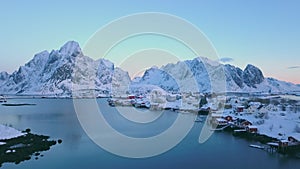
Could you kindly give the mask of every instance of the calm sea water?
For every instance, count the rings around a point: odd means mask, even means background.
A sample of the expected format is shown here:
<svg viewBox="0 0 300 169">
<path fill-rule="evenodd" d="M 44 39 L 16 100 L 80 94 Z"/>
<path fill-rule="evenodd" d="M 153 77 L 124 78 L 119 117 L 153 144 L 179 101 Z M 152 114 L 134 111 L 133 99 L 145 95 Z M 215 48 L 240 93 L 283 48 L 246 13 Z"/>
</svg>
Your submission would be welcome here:
<svg viewBox="0 0 300 169">
<path fill-rule="evenodd" d="M 227 133 L 218 132 L 213 134 L 208 141 L 199 145 L 198 138 L 202 127 L 202 123 L 195 123 L 192 129 L 182 142 L 169 151 L 160 155 L 151 158 L 135 159 L 120 157 L 105 151 L 96 144 L 86 135 L 79 122 L 75 113 L 72 99 L 10 99 L 9 103 L 33 103 L 37 105 L 33 106 L 9 107 L 0 106 L 0 123 L 10 125 L 18 129 L 23 130 L 27 128 L 31 129 L 33 133 L 48 135 L 53 139 L 63 139 L 63 144 L 53 146 L 48 152 L 41 152 L 45 156 L 35 160 L 33 159 L 22 163 L 18 165 L 6 163 L 0 168 L 7 169 L 65 169 L 69 168 L 76 169 L 81 169 L 85 168 L 92 169 L 100 169 L 98 168 L 113 169 L 169 169 L 180 169 L 184 168 L 193 169 L 213 169 L 217 168 L 228 169 L 263 169 L 267 168 L 278 169 L 296 169 L 300 167 L 300 159 L 289 158 L 278 154 L 270 154 L 261 150 L 248 147 L 252 142 L 237 138 Z M 134 137 L 148 137 L 156 135 L 167 129 L 177 117 L 179 114 L 169 111 L 164 112 L 155 122 L 141 125 L 131 122 L 122 117 L 114 108 L 107 106 L 105 99 L 98 99 L 98 104 L 104 110 L 103 114 L 112 127 L 126 135 Z M 143 112 L 146 113 L 158 113 L 156 112 Z"/>
</svg>

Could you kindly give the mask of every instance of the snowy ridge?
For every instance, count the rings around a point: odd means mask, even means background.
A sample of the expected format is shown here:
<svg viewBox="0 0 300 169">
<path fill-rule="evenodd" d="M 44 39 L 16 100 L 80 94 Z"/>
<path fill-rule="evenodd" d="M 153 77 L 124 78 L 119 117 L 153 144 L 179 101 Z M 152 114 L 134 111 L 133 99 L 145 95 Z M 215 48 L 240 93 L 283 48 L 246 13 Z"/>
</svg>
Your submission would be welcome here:
<svg viewBox="0 0 300 169">
<path fill-rule="evenodd" d="M 40 95 L 62 97 L 70 97 L 74 94 L 77 96 L 81 96 L 86 94 L 88 90 L 94 90 L 92 94 L 97 96 L 98 94 L 109 93 L 114 88 L 122 88 L 122 90 L 114 90 L 120 92 L 120 91 L 125 92 L 125 88 L 129 85 L 130 79 L 127 73 L 118 68 L 115 69 L 114 64 L 106 60 L 101 59 L 97 61 L 83 55 L 78 43 L 71 40 L 61 47 L 60 50 L 54 50 L 50 53 L 46 51 L 36 54 L 33 59 L 10 75 L 4 72 L 0 73 L 0 94 L 10 94 L 33 95 Z"/>
<path fill-rule="evenodd" d="M 152 68 L 147 70 L 143 76 L 139 80 L 135 79 L 134 84 L 147 85 L 155 85 L 167 91 L 184 92 L 209 92 L 212 90 L 221 92 L 225 92 L 225 85 L 226 87 L 222 65 L 214 61 L 212 61 L 206 58 L 200 58 L 200 57 L 192 60 L 188 60 L 175 63 L 177 64 L 168 64 L 160 68 Z M 211 82 L 216 79 L 221 83 L 219 85 L 217 81 L 213 86 Z M 221 76 L 223 72 L 223 77 Z"/>
<path fill-rule="evenodd" d="M 230 65 L 223 65 L 218 62 L 211 60 L 207 58 L 199 57 L 192 60 L 188 60 L 176 63 L 177 64 L 169 64 L 160 68 L 154 68 L 148 69 L 142 77 L 135 80 L 134 84 L 147 85 L 156 85 L 167 91 L 175 91 L 210 92 L 250 92 L 273 93 L 290 93 L 300 91 L 300 86 L 287 82 L 281 81 L 271 78 L 265 78 L 261 70 L 253 65 L 250 64 L 243 70 L 237 67 Z M 197 86 L 191 85 L 196 82 Z"/>
<path fill-rule="evenodd" d="M 93 96 L 117 94 L 124 94 L 129 92 L 146 91 L 157 88 L 161 88 L 169 92 L 251 92 L 276 93 L 292 93 L 290 92 L 300 93 L 300 85 L 296 85 L 291 83 L 281 81 L 271 78 L 264 78 L 261 70 L 253 65 L 249 65 L 243 70 L 237 67 L 230 65 L 224 65 L 204 57 L 198 57 L 192 60 L 181 61 L 174 64 L 168 64 L 160 68 L 153 67 L 145 71 L 144 75 L 131 81 L 128 73 L 119 68 L 115 67 L 113 63 L 104 59 L 100 59 L 96 61 L 84 55 L 78 43 L 74 41 L 69 41 L 58 50 L 44 51 L 36 54 L 33 59 L 11 74 L 4 72 L 0 72 L 0 94 L 38 95 L 60 97 L 72 97 Z"/>
</svg>

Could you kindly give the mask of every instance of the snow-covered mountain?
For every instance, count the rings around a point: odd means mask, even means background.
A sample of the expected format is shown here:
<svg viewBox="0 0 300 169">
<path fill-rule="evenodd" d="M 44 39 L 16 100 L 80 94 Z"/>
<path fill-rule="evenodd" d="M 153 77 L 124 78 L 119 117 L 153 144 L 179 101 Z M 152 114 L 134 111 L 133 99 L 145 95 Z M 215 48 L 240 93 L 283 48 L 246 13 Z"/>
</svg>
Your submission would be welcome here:
<svg viewBox="0 0 300 169">
<path fill-rule="evenodd" d="M 145 85 L 155 85 L 169 91 L 181 91 L 220 92 L 224 91 L 235 92 L 253 92 L 276 93 L 288 93 L 296 91 L 300 91 L 299 85 L 277 80 L 272 78 L 265 78 L 261 70 L 253 65 L 248 64 L 244 70 L 231 65 L 223 65 L 215 61 L 203 57 L 199 57 L 192 60 L 182 61 L 175 64 L 169 64 L 160 68 L 154 67 L 147 70 L 144 75 L 133 83 L 134 86 Z M 197 86 L 193 84 L 197 83 Z"/>
<path fill-rule="evenodd" d="M 50 52 L 44 51 L 35 55 L 33 59 L 11 74 L 4 72 L 0 72 L 0 94 L 17 94 L 40 95 L 49 95 L 61 97 L 80 96 L 86 96 L 90 94 L 95 94 L 96 96 L 100 94 L 125 94 L 129 89 L 132 91 L 138 91 L 142 88 L 148 91 L 155 88 L 161 88 L 167 91 L 176 92 L 180 91 L 183 92 L 222 92 L 226 91 L 237 92 L 260 92 L 275 93 L 279 92 L 286 93 L 296 91 L 300 92 L 300 85 L 296 85 L 271 78 L 265 78 L 261 70 L 253 65 L 249 65 L 243 70 L 237 67 L 230 65 L 223 65 L 218 62 L 203 57 L 199 57 L 192 60 L 181 61 L 174 64 L 168 64 L 160 68 L 153 67 L 145 71 L 144 75 L 131 81 L 128 73 L 115 66 L 112 62 L 104 59 L 100 59 L 96 61 L 83 54 L 77 42 L 69 41 L 58 50 L 54 50 Z"/>
<path fill-rule="evenodd" d="M 168 64 L 161 68 L 153 67 L 150 69 L 145 71 L 145 74 L 138 80 L 140 81 L 136 81 L 131 85 L 135 86 L 142 85 L 155 85 L 160 87 L 165 90 L 170 91 L 174 91 L 179 92 L 177 91 L 186 92 L 191 91 L 208 92 L 212 91 L 212 89 L 216 92 L 225 91 L 225 82 L 223 66 L 217 62 L 206 59 L 205 62 L 201 60 L 205 58 L 196 58 L 193 60 L 189 60 L 178 62 L 175 64 Z"/>
<path fill-rule="evenodd" d="M 5 72 L 0 73 L 0 94 L 19 94 L 42 95 L 68 96 L 87 93 L 88 90 L 92 90 L 96 94 L 107 93 L 113 90 L 116 91 L 126 91 L 130 82 L 129 74 L 118 68 L 115 68 L 112 62 L 102 59 L 96 61 L 86 56 L 84 56 L 78 43 L 71 40 L 61 47 L 60 50 L 54 50 L 49 53 L 48 51 L 44 51 L 35 55 L 33 59 L 17 70 L 10 75 Z"/>
</svg>

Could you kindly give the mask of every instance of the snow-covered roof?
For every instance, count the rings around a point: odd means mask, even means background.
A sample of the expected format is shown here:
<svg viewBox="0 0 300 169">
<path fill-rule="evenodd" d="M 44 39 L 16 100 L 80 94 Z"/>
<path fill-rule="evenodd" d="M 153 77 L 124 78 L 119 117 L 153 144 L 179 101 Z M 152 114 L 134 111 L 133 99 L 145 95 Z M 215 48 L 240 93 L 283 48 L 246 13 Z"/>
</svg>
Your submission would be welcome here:
<svg viewBox="0 0 300 169">
<path fill-rule="evenodd" d="M 290 134 L 289 137 L 292 137 L 299 141 L 300 141 L 300 133 L 292 133 L 294 134 Z"/>
<path fill-rule="evenodd" d="M 268 143 L 267 144 L 267 145 L 274 146 L 279 146 L 279 144 L 274 142 L 270 142 Z"/>
<path fill-rule="evenodd" d="M 252 106 L 253 105 L 258 106 L 262 104 L 259 102 L 251 102 L 248 104 Z"/>
<path fill-rule="evenodd" d="M 248 126 L 249 129 L 255 129 L 256 128 L 257 129 L 259 127 L 252 125 Z"/>
<path fill-rule="evenodd" d="M 217 118 L 216 121 L 219 122 L 226 122 L 228 121 L 222 118 Z"/>
<path fill-rule="evenodd" d="M 217 113 L 213 113 L 212 112 L 211 117 L 222 117 L 222 114 Z"/>
<path fill-rule="evenodd" d="M 290 140 L 282 139 L 284 140 L 280 140 L 280 142 L 284 143 L 288 143 L 289 141 Z"/>
</svg>

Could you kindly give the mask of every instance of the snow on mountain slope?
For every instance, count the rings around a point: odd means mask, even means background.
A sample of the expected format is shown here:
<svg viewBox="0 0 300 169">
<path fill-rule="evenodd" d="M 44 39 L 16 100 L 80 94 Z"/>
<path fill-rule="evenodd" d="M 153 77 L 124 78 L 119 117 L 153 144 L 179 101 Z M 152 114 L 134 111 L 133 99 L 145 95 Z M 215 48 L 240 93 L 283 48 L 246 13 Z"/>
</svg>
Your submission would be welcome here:
<svg viewBox="0 0 300 169">
<path fill-rule="evenodd" d="M 259 91 L 273 93 L 288 93 L 293 92 L 300 91 L 300 90 L 299 86 L 296 85 L 288 82 L 282 81 L 277 80 L 273 78 L 265 78 L 263 82 L 258 85 L 257 86 L 257 90 Z"/>
<path fill-rule="evenodd" d="M 1 85 L 6 81 L 8 80 L 9 76 L 10 75 L 6 72 L 0 72 L 0 85 Z"/>
<path fill-rule="evenodd" d="M 252 65 L 247 65 L 247 66 L 243 72 L 240 68 L 238 68 L 232 69 L 232 66 L 225 65 L 226 69 L 227 70 L 231 70 L 227 72 L 226 76 L 231 76 L 227 82 L 227 89 L 230 91 L 252 92 L 271 93 L 291 93 L 295 91 L 300 91 L 300 87 L 296 85 L 288 82 L 280 81 L 273 78 L 265 78 L 262 73 L 260 69 Z"/>
<path fill-rule="evenodd" d="M 199 57 L 192 60 L 181 61 L 175 64 L 169 64 L 160 68 L 152 68 L 146 71 L 143 76 L 134 82 L 135 85 L 155 85 L 167 91 L 184 91 L 217 92 L 222 92 L 226 91 L 235 92 L 253 92 L 276 93 L 289 93 L 295 91 L 300 91 L 300 87 L 291 83 L 281 81 L 271 78 L 265 78 L 261 70 L 253 65 L 248 64 L 244 70 L 230 65 L 223 65 L 215 61 L 203 57 Z"/>
<path fill-rule="evenodd" d="M 50 95 L 59 97 L 82 96 L 86 96 L 90 94 L 123 94 L 129 91 L 148 91 L 152 89 L 159 88 L 172 92 L 223 92 L 227 91 L 234 92 L 254 92 L 277 93 L 300 93 L 300 85 L 296 85 L 271 78 L 264 78 L 261 70 L 253 65 L 249 65 L 243 70 L 237 67 L 230 65 L 223 65 L 216 61 L 203 57 L 199 57 L 192 60 L 180 61 L 175 64 L 171 63 L 159 68 L 153 67 L 145 71 L 144 75 L 131 81 L 127 72 L 115 67 L 113 63 L 104 59 L 100 59 L 96 61 L 88 57 L 83 54 L 78 43 L 73 41 L 69 41 L 58 50 L 54 50 L 50 52 L 44 51 L 35 55 L 33 59 L 11 74 L 4 72 L 0 72 L 0 94 L 17 94 L 40 95 Z"/>
<path fill-rule="evenodd" d="M 80 91 L 94 90 L 97 94 L 110 92 L 113 84 L 118 87 L 123 86 L 128 86 L 130 82 L 130 79 L 127 73 L 120 69 L 115 69 L 114 64 L 106 60 L 102 59 L 96 61 L 86 56 L 84 56 L 77 42 L 69 41 L 58 50 L 54 50 L 50 53 L 45 51 L 35 55 L 33 59 L 20 68 L 11 75 L 4 73 L 0 73 L 0 83 L 2 83 L 0 87 L 0 94 L 18 94 L 41 95 L 70 96 L 75 92 Z"/>
<path fill-rule="evenodd" d="M 172 75 L 156 67 L 152 67 L 145 72 L 143 76 L 137 83 L 138 84 L 143 85 L 147 85 L 149 84 L 161 87 L 162 88 L 169 91 L 177 91 L 179 90 L 179 86 L 178 86 L 176 81 L 172 76 Z M 135 84 L 134 82 L 133 84 Z"/>
<path fill-rule="evenodd" d="M 167 91 L 186 92 L 209 92 L 213 90 L 216 91 L 225 91 L 225 82 L 224 73 L 222 67 L 219 63 L 212 61 L 206 58 L 194 58 L 196 59 L 179 62 L 175 64 L 168 64 L 159 69 L 160 68 L 153 67 L 147 70 L 143 76 L 139 80 L 135 79 L 134 84 L 147 85 L 155 85 Z M 212 86 L 211 81 L 214 81 L 213 85 Z"/>
</svg>

